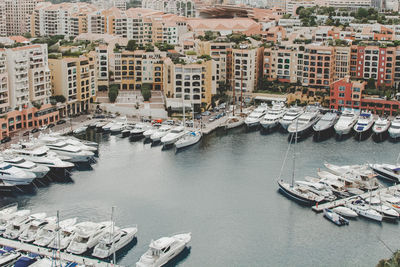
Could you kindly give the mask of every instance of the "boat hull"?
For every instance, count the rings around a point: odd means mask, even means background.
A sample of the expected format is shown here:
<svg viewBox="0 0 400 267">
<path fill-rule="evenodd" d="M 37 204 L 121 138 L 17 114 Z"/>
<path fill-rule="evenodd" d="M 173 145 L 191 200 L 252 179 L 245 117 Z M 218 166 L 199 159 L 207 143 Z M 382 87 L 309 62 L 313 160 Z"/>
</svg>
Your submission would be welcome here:
<svg viewBox="0 0 400 267">
<path fill-rule="evenodd" d="M 305 198 L 298 195 L 293 192 L 286 187 L 285 184 L 280 181 L 278 183 L 280 192 L 284 194 L 286 196 L 290 198 L 303 205 L 310 206 L 311 206 L 317 203 L 315 202 Z"/>
</svg>

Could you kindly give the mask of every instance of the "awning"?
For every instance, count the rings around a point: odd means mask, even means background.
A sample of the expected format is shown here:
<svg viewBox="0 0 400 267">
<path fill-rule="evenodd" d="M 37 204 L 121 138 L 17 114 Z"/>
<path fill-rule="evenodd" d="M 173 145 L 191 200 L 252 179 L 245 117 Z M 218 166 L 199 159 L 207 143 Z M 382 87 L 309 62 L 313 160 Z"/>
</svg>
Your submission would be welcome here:
<svg viewBox="0 0 400 267">
<path fill-rule="evenodd" d="M 285 102 L 287 101 L 287 97 L 283 96 L 257 96 L 256 95 L 255 100 L 266 101 L 276 101 Z"/>
</svg>

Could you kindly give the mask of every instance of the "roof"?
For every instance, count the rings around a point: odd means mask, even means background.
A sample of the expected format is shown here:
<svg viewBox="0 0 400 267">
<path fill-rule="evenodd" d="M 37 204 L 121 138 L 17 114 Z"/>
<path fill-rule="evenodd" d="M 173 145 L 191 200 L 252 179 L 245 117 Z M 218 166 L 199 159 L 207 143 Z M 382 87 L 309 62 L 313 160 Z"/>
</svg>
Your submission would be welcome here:
<svg viewBox="0 0 400 267">
<path fill-rule="evenodd" d="M 173 238 L 169 237 L 163 237 L 155 241 L 152 241 L 149 247 L 155 249 L 160 250 L 172 244 L 175 240 Z"/>
<path fill-rule="evenodd" d="M 28 43 L 29 41 L 30 40 L 22 36 L 11 36 L 8 38 L 18 43 Z"/>
</svg>

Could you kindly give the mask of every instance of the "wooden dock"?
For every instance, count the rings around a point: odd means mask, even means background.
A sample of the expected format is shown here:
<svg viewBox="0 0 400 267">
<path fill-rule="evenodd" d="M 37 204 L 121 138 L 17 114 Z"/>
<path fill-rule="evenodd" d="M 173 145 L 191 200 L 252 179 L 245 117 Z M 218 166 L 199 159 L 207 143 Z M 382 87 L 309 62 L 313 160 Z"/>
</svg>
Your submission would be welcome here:
<svg viewBox="0 0 400 267">
<path fill-rule="evenodd" d="M 30 244 L 24 243 L 18 241 L 6 239 L 4 238 L 0 238 L 0 245 L 14 248 L 18 250 L 24 251 L 55 259 L 69 262 L 73 262 L 87 266 L 112 267 L 110 266 L 117 267 L 122 267 L 122 266 L 105 262 L 98 260 L 90 258 L 86 258 L 81 256 L 76 255 L 67 253 L 66 252 L 54 253 L 52 249 L 46 248 L 41 247 Z"/>
<path fill-rule="evenodd" d="M 316 205 L 312 207 L 312 210 L 319 213 L 320 212 L 327 208 L 330 209 L 338 206 L 342 206 L 346 204 L 348 202 L 355 199 L 359 198 L 363 198 L 363 199 L 367 198 L 371 195 L 372 196 L 376 196 L 379 192 L 383 192 L 394 189 L 400 189 L 400 184 L 399 184 L 392 186 L 378 189 L 373 191 L 370 192 L 372 193 L 367 192 L 362 194 L 353 196 L 346 198 L 334 201 Z"/>
</svg>

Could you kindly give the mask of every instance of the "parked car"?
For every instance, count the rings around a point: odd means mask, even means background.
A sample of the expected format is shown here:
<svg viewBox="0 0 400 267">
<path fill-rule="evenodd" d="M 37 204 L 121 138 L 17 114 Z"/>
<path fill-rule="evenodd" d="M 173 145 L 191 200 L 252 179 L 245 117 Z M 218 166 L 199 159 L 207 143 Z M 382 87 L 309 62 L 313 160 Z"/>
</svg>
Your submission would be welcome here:
<svg viewBox="0 0 400 267">
<path fill-rule="evenodd" d="M 221 109 L 225 109 L 226 107 L 226 103 L 223 103 L 218 106 L 220 110 Z"/>
<path fill-rule="evenodd" d="M 216 119 L 218 119 L 226 115 L 225 114 L 223 111 L 221 114 L 220 112 L 217 116 L 216 114 Z"/>
<path fill-rule="evenodd" d="M 35 133 L 39 131 L 39 129 L 37 128 L 33 128 L 31 131 L 31 133 Z"/>
<path fill-rule="evenodd" d="M 210 122 L 214 122 L 212 121 L 216 120 L 216 116 L 214 115 L 210 117 L 209 120 Z"/>
<path fill-rule="evenodd" d="M 50 128 L 52 128 L 56 125 L 54 123 L 50 123 L 50 125 L 49 123 L 47 127 Z"/>
<path fill-rule="evenodd" d="M 97 114 L 92 117 L 95 119 L 104 119 L 105 117 L 105 115 L 101 114 Z"/>
<path fill-rule="evenodd" d="M 62 119 L 56 122 L 58 123 L 55 124 L 59 125 L 67 123 L 66 122 L 66 121 Z"/>
<path fill-rule="evenodd" d="M 30 131 L 27 131 L 23 133 L 23 136 L 28 136 L 30 133 Z"/>
<path fill-rule="evenodd" d="M 173 125 L 176 123 L 172 120 L 168 120 L 164 122 L 166 123 L 164 124 L 169 125 Z"/>
<path fill-rule="evenodd" d="M 44 125 L 40 127 L 39 130 L 42 131 L 47 129 L 47 125 Z"/>
<path fill-rule="evenodd" d="M 7 136 L 5 137 L 2 139 L 1 138 L 1 143 L 5 143 L 11 141 L 11 137 Z"/>
<path fill-rule="evenodd" d="M 196 114 L 195 117 L 195 119 L 200 120 L 202 116 L 200 115 L 202 114 Z"/>
<path fill-rule="evenodd" d="M 207 116 L 211 115 L 211 112 L 210 111 L 206 111 L 202 113 L 201 112 L 201 116 Z"/>
</svg>

